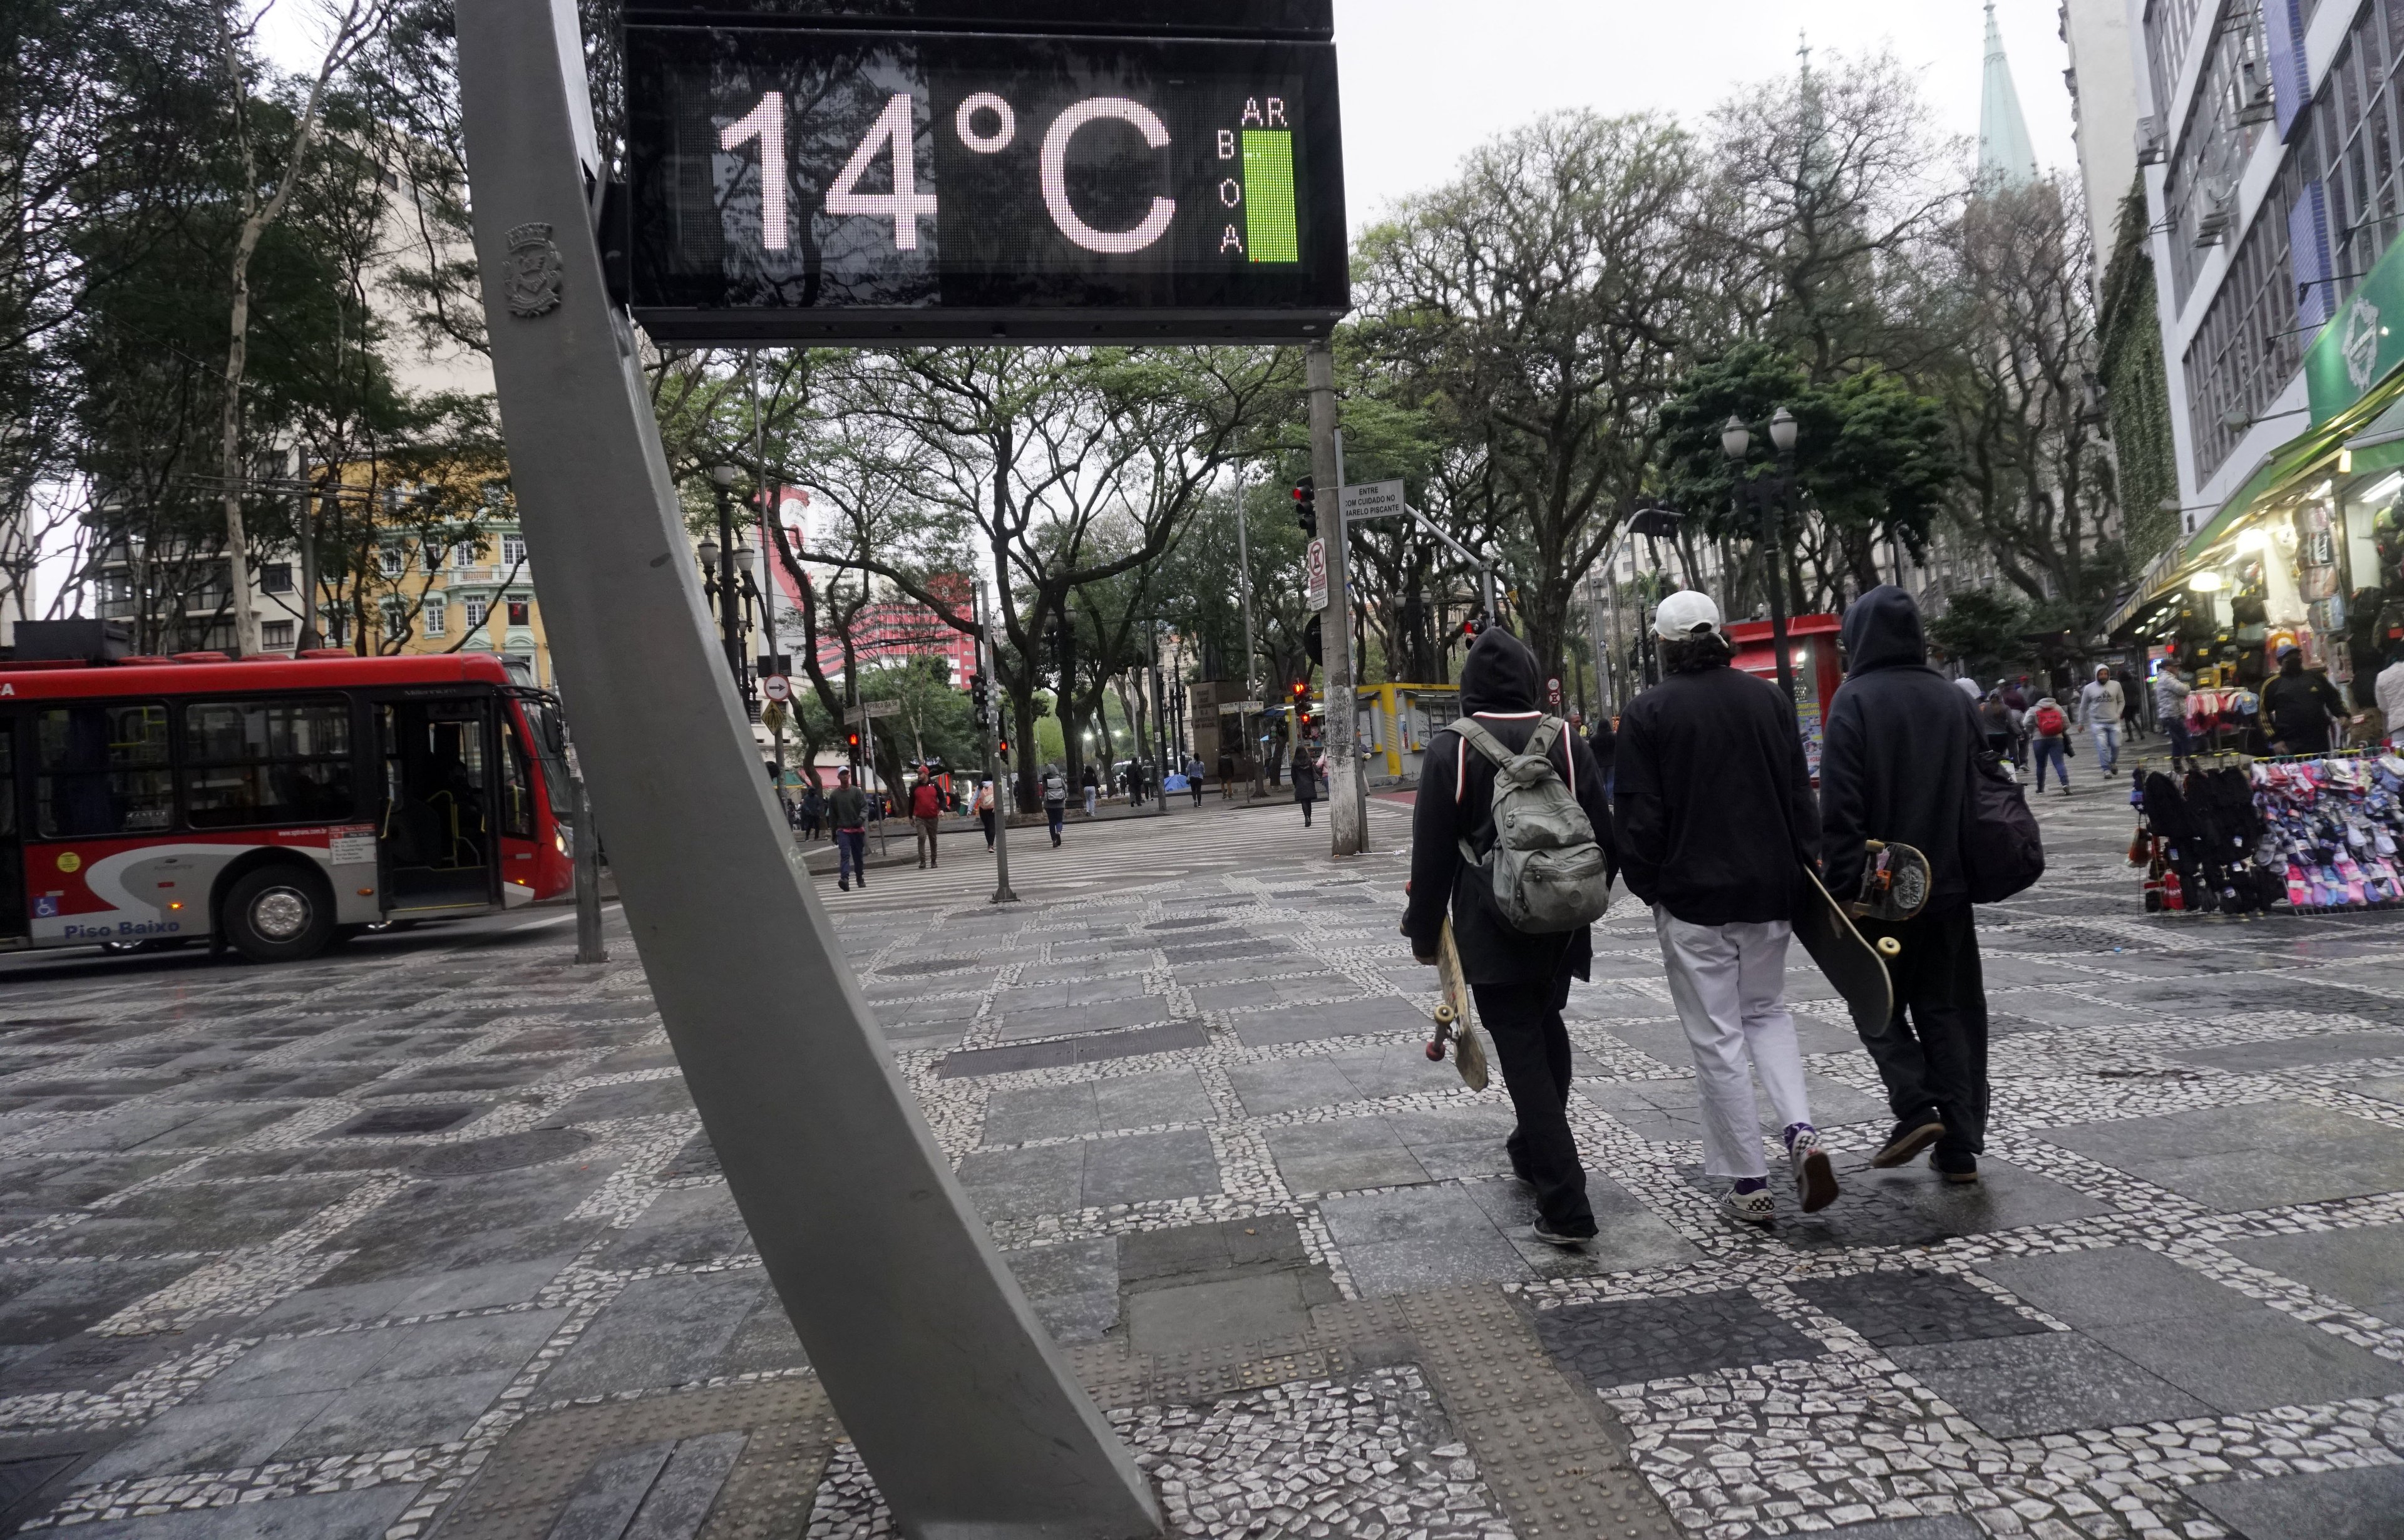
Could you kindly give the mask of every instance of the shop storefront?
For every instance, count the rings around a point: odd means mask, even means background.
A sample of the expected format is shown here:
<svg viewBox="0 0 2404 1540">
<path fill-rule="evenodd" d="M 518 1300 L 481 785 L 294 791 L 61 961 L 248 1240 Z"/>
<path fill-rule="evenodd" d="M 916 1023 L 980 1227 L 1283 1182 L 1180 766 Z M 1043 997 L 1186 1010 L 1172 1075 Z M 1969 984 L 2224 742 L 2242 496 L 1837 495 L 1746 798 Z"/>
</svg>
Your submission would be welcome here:
<svg viewBox="0 0 2404 1540">
<path fill-rule="evenodd" d="M 2404 634 L 2404 244 L 2389 252 L 2318 336 L 2305 358 L 2312 427 L 2274 453 L 2201 530 L 2167 555 L 2110 626 L 2116 639 L 2145 647 L 2154 661 L 2174 654 L 2194 672 L 2199 689 L 2231 693 L 2258 692 L 2287 645 L 2298 648 L 2308 669 L 2324 673 L 2358 709 L 2372 705 L 2372 680 Z"/>
</svg>

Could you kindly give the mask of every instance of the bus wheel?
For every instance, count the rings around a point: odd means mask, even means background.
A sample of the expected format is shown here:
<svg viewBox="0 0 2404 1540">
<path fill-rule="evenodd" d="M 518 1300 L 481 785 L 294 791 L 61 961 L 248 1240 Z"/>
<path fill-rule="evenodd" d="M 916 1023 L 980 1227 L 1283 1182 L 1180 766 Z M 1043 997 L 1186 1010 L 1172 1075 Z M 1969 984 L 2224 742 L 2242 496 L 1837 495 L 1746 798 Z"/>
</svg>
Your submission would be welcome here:
<svg viewBox="0 0 2404 1540">
<path fill-rule="evenodd" d="M 226 938 L 245 959 L 257 962 L 301 960 L 325 949 L 334 931 L 333 904 L 322 883 L 303 869 L 285 863 L 258 868 L 239 877 L 226 895 L 222 910 Z"/>
</svg>

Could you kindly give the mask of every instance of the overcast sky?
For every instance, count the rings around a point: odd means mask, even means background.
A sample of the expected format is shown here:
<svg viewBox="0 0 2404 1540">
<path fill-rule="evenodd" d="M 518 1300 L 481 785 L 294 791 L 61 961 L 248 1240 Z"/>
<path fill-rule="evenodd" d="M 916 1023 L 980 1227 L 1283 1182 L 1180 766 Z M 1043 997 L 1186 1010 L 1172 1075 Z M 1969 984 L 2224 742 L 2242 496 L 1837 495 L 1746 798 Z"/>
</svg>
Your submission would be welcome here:
<svg viewBox="0 0 2404 1540">
<path fill-rule="evenodd" d="M 1799 31 L 1815 49 L 1857 53 L 1883 46 L 1916 73 L 1944 126 L 1968 137 L 1977 133 L 1983 58 L 1983 15 L 1975 0 L 1336 0 L 1349 215 L 1356 230 L 1401 196 L 1446 180 L 1466 149 L 1545 110 L 1582 106 L 1606 112 L 1661 109 L 1696 121 L 1739 87 L 1794 71 Z M 2048 167 L 2074 168 L 2071 108 L 2062 75 L 2068 60 L 2057 32 L 2057 0 L 1998 0 L 1998 16 L 2038 158 Z M 316 0 L 277 0 L 261 29 L 271 56 L 288 69 L 310 68 Z"/>
</svg>

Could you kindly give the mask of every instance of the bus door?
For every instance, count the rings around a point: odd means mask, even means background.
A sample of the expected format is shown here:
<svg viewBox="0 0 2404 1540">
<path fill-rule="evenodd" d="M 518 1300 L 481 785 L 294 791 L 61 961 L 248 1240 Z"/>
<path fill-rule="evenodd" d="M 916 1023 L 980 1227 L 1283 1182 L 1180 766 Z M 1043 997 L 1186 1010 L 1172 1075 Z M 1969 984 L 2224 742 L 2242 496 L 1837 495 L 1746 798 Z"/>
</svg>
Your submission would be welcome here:
<svg viewBox="0 0 2404 1540">
<path fill-rule="evenodd" d="M 0 939 L 24 938 L 28 931 L 21 829 L 22 825 L 21 793 L 17 777 L 17 721 L 12 716 L 0 715 Z"/>
<path fill-rule="evenodd" d="M 383 701 L 376 706 L 384 771 L 384 802 L 378 832 L 387 906 L 390 911 L 488 905 L 499 900 L 490 696 Z"/>
</svg>

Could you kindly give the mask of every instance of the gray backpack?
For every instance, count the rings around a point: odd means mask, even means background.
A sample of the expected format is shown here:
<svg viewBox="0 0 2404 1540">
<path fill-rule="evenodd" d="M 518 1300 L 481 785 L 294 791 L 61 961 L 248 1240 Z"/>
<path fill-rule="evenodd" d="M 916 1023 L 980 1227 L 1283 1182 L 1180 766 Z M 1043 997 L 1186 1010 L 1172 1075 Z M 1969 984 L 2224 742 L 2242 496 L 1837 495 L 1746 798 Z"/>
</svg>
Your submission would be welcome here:
<svg viewBox="0 0 2404 1540">
<path fill-rule="evenodd" d="M 1475 721 L 1464 716 L 1449 725 L 1496 768 L 1491 805 L 1494 847 L 1482 860 L 1465 838 L 1460 843 L 1463 861 L 1490 873 L 1497 911 L 1513 929 L 1530 934 L 1561 933 L 1586 927 L 1606 913 L 1611 879 L 1591 823 L 1548 756 L 1566 726 L 1559 719 L 1545 717 L 1522 751 L 1515 755 Z"/>
</svg>

